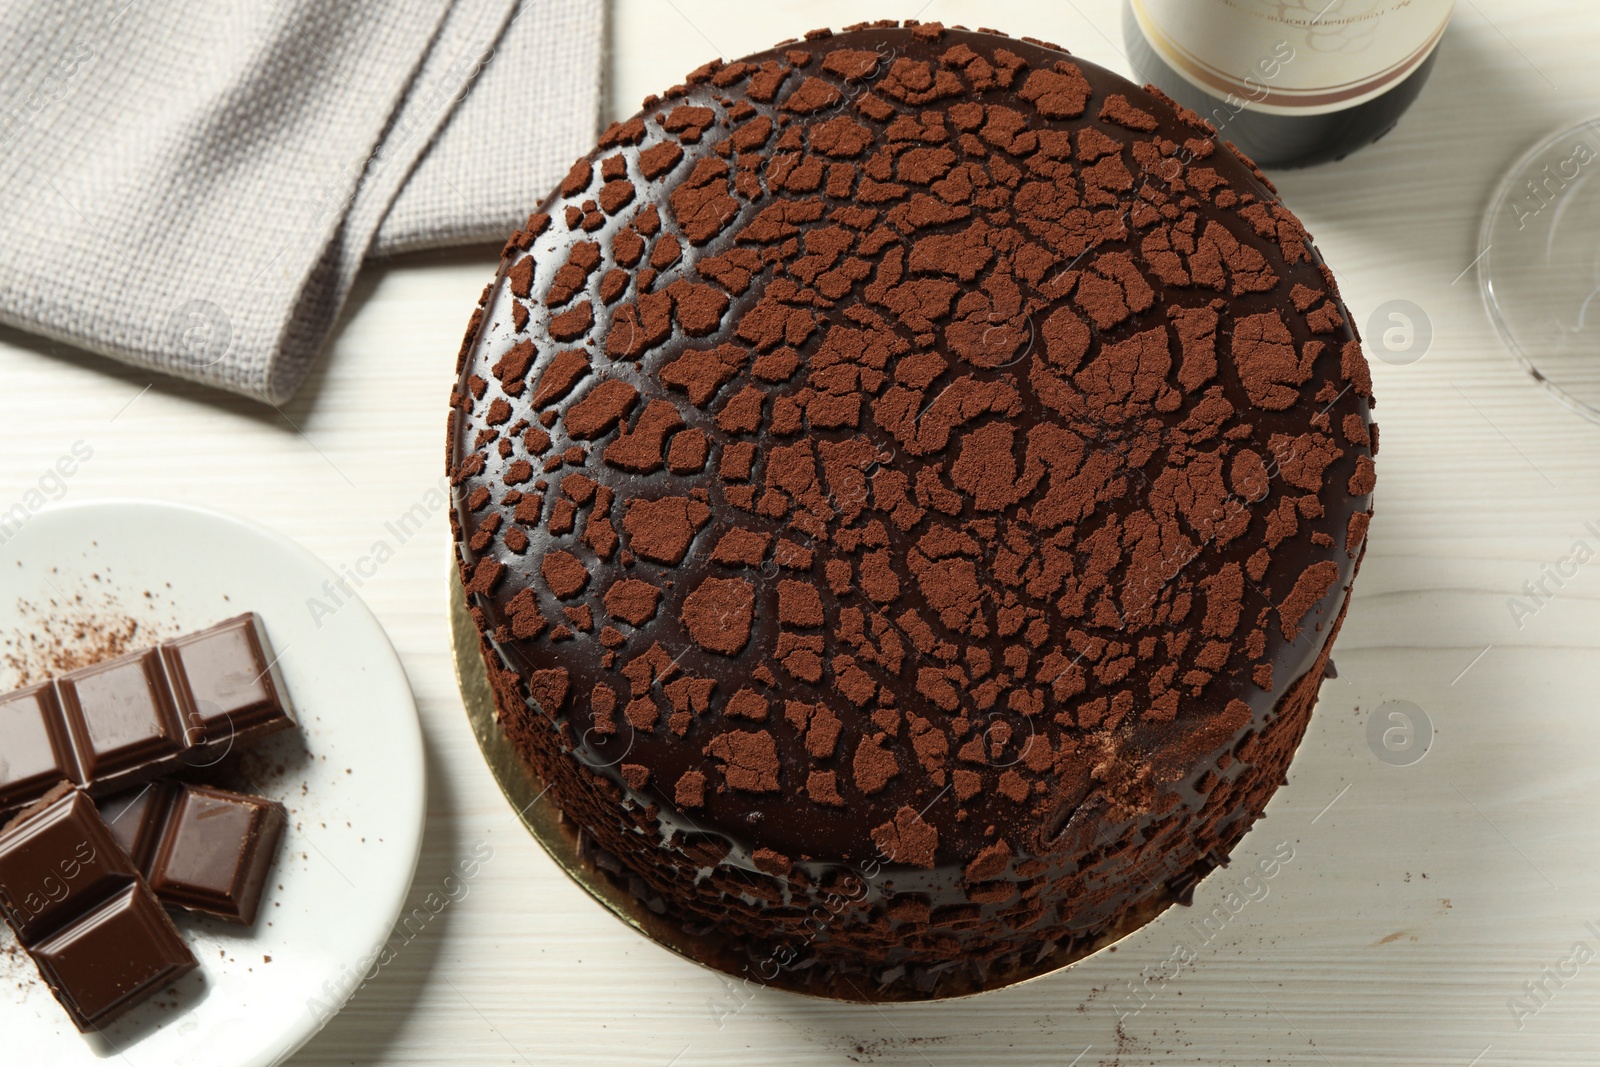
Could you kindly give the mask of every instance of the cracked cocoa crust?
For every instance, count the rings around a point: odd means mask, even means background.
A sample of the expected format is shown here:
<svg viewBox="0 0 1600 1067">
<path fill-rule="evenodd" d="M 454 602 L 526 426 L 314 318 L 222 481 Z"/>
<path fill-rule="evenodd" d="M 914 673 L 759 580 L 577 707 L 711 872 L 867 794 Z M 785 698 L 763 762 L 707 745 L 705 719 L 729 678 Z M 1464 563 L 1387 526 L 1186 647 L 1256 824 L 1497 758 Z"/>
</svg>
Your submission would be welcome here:
<svg viewBox="0 0 1600 1067">
<path fill-rule="evenodd" d="M 789 946 L 824 973 L 936 983 L 941 972 L 1085 940 L 1162 886 L 1182 893 L 1229 852 L 1281 781 L 1308 717 L 1370 521 L 1375 440 L 1367 366 L 1330 273 L 1263 175 L 1191 112 L 1048 44 L 932 24 L 872 24 L 705 67 L 605 135 L 511 241 L 462 343 L 448 447 L 459 563 L 506 731 L 614 872 L 660 910 L 747 938 L 755 959 Z"/>
</svg>

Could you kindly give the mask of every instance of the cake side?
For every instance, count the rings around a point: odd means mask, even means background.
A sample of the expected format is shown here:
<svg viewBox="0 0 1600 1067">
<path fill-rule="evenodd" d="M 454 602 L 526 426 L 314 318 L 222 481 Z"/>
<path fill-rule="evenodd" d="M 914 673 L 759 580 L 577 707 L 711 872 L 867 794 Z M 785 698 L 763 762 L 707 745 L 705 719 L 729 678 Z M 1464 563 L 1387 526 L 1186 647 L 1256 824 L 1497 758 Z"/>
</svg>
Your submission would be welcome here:
<svg viewBox="0 0 1600 1067">
<path fill-rule="evenodd" d="M 1150 891 L 1185 888 L 1231 849 L 1278 785 L 1304 729 L 1370 518 L 1373 440 L 1366 366 L 1334 285 L 1303 231 L 1251 164 L 1216 146 L 1197 117 L 1049 45 L 929 25 L 818 35 L 732 65 L 712 64 L 606 136 L 512 241 L 463 345 L 449 441 L 459 562 L 507 734 L 612 864 L 663 910 L 737 931 L 763 951 L 798 944 L 809 957 L 883 973 L 908 962 L 924 976 L 956 958 L 982 961 L 1089 937 Z"/>
</svg>

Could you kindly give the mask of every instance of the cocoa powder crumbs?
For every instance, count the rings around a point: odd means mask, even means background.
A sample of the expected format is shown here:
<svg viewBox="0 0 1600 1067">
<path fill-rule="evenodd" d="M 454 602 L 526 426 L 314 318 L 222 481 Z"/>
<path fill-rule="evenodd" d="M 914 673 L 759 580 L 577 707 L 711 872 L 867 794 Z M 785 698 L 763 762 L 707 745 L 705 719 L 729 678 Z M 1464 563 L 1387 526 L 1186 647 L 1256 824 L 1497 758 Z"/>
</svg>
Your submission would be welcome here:
<svg viewBox="0 0 1600 1067">
<path fill-rule="evenodd" d="M 5 669 L 7 688 L 20 688 L 81 667 L 116 657 L 149 646 L 178 632 L 173 622 L 156 614 L 161 599 L 151 592 L 144 595 L 149 609 L 134 614 L 113 596 L 86 592 L 54 596 L 36 603 L 20 600 L 15 604 L 16 623 L 0 637 L 0 663 Z"/>
</svg>

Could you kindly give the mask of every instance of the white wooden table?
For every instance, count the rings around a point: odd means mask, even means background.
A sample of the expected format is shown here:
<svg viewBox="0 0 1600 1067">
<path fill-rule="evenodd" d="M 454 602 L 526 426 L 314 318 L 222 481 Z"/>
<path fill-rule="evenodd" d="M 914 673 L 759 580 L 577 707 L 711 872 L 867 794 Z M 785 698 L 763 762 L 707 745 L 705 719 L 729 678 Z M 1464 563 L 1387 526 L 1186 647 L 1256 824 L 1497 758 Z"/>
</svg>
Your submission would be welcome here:
<svg viewBox="0 0 1600 1067">
<path fill-rule="evenodd" d="M 1167 915 L 1111 952 L 1052 978 L 971 1001 L 905 1008 L 841 1007 L 766 992 L 745 1000 L 717 978 L 636 937 L 571 884 L 520 827 L 481 762 L 452 681 L 445 604 L 448 532 L 440 514 L 360 590 L 398 646 L 418 698 L 429 749 L 429 823 L 411 900 L 419 905 L 467 855 L 493 850 L 465 898 L 444 908 L 293 1062 L 295 1067 L 410 1064 L 842 1064 L 1426 1064 L 1595 1063 L 1600 1055 L 1600 561 L 1584 568 L 1519 629 L 1506 602 L 1581 539 L 1600 549 L 1599 428 L 1557 406 L 1508 357 L 1487 322 L 1471 270 L 1481 212 L 1502 170 L 1539 136 L 1600 111 L 1600 17 L 1582 0 L 1462 0 L 1427 91 L 1390 138 L 1336 166 L 1281 177 L 1280 187 L 1335 269 L 1359 325 L 1387 299 L 1412 300 L 1432 321 L 1433 346 L 1419 363 L 1374 366 L 1382 435 L 1377 519 L 1336 665 L 1290 779 L 1226 870 L 1201 884 L 1193 911 Z M 416 258 L 366 271 L 331 345 L 298 398 L 280 412 L 113 365 L 15 332 L 0 332 L 0 511 L 81 439 L 94 454 L 66 484 L 67 500 L 136 494 L 216 506 L 271 524 L 337 566 L 354 562 L 438 482 L 452 358 L 474 300 L 496 262 L 489 249 Z M 712 0 L 616 0 L 611 27 L 610 119 L 717 53 L 734 57 L 819 26 L 895 15 L 990 26 L 1058 41 L 1087 58 L 1124 71 L 1116 0 L 840 3 Z M 1365 740 L 1368 713 L 1389 699 L 1421 707 L 1436 731 L 1426 758 L 1407 768 L 1381 763 Z M 1286 841 L 1295 858 L 1207 942 L 1189 928 L 1242 884 L 1242 869 Z M 1530 981 L 1545 986 L 1520 1025 L 1508 1004 Z M 1168 960 L 1183 937 L 1199 957 L 1176 972 Z M 1580 940 L 1597 958 L 1570 964 Z"/>
</svg>

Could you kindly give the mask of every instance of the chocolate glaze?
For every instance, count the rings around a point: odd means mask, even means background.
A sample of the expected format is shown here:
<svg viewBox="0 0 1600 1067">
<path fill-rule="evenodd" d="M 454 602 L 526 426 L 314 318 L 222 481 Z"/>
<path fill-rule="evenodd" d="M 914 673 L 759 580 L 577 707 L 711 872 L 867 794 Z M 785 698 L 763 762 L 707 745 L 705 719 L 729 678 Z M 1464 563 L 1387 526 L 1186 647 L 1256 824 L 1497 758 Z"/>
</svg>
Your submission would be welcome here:
<svg viewBox="0 0 1600 1067">
<path fill-rule="evenodd" d="M 940 969 L 1088 937 L 1162 885 L 1186 893 L 1241 837 L 1279 782 L 1302 732 L 1365 540 L 1375 446 L 1366 365 L 1331 276 L 1264 176 L 1191 113 L 1051 45 L 931 25 L 878 25 L 793 43 L 727 66 L 715 62 L 613 128 L 512 240 L 463 342 L 448 445 L 459 561 L 506 731 L 593 841 L 597 857 L 661 910 L 748 936 L 754 958 L 786 945 L 825 971 L 937 982 Z"/>
</svg>

